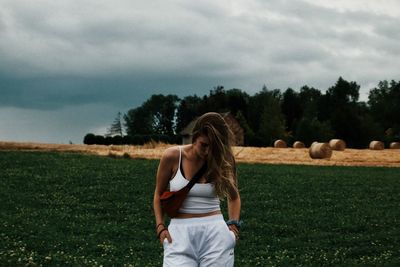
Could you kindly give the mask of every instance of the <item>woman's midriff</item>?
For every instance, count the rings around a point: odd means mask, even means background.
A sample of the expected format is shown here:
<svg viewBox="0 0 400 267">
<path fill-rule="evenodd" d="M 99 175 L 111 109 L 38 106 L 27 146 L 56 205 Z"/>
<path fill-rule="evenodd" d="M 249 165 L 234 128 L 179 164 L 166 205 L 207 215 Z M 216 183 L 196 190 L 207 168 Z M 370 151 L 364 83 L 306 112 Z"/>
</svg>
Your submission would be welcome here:
<svg viewBox="0 0 400 267">
<path fill-rule="evenodd" d="M 178 213 L 176 217 L 174 217 L 174 219 L 176 218 L 180 219 L 191 218 L 203 217 L 210 216 L 214 215 L 221 214 L 221 212 L 222 211 L 219 210 L 215 211 L 207 213 L 194 214 L 182 213 Z"/>
</svg>

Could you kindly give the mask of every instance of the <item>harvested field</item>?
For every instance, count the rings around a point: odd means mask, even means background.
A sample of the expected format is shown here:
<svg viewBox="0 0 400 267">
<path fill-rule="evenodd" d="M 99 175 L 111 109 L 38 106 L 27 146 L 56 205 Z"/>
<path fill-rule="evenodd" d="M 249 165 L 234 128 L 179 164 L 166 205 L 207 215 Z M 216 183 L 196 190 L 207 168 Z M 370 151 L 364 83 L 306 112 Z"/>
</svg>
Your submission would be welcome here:
<svg viewBox="0 0 400 267">
<path fill-rule="evenodd" d="M 162 247 L 156 239 L 155 225 L 151 201 L 154 189 L 158 160 L 149 160 L 103 157 L 77 153 L 40 152 L 32 150 L 27 152 L 21 151 L 0 151 L 0 168 L 1 172 L 0 201 L 1 205 L 0 222 L 1 243 L 0 266 L 162 266 Z M 400 192 L 398 168 L 386 168 L 253 164 L 238 164 L 240 191 L 243 202 L 241 216 L 246 224 L 235 249 L 235 266 L 355 266 L 400 266 L 399 242 L 400 230 Z M 227 219 L 227 201 L 221 201 L 221 209 Z"/>
<path fill-rule="evenodd" d="M 331 159 L 311 159 L 308 153 L 308 148 L 299 149 L 289 148 L 276 148 L 268 147 L 264 148 L 246 147 L 234 147 L 233 150 L 238 162 L 258 163 L 279 164 L 319 165 L 338 166 L 372 166 L 395 167 L 400 167 L 400 150 L 392 149 L 379 150 L 359 149 L 347 149 L 344 151 L 333 151 Z M 124 145 L 120 146 L 90 145 L 49 144 L 37 143 L 7 142 L 0 142 L 0 150 L 47 151 L 74 152 L 94 154 L 105 156 L 125 156 L 129 155 L 132 158 L 158 159 L 166 148 L 172 146 L 167 144 L 151 143 L 141 146 L 130 146 Z"/>
</svg>

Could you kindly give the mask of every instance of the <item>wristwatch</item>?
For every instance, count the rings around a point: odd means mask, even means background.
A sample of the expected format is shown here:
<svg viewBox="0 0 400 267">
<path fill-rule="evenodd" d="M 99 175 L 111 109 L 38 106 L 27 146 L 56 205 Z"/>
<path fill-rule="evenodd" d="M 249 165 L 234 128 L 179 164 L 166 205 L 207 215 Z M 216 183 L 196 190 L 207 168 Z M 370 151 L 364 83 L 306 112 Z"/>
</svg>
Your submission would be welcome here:
<svg viewBox="0 0 400 267">
<path fill-rule="evenodd" d="M 240 221 L 236 220 L 229 220 L 225 223 L 229 226 L 230 225 L 235 225 L 240 231 L 241 226 L 242 228 L 243 222 L 241 219 Z"/>
</svg>

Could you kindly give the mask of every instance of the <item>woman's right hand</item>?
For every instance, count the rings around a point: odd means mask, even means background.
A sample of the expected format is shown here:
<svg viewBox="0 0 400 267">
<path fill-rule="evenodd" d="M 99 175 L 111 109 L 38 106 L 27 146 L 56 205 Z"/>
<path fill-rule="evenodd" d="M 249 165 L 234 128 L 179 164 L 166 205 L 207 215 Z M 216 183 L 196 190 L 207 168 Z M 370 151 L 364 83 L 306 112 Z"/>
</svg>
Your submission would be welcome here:
<svg viewBox="0 0 400 267">
<path fill-rule="evenodd" d="M 159 238 L 160 244 L 164 244 L 163 243 L 165 239 L 166 237 L 168 241 L 170 244 L 172 241 L 172 239 L 168 230 L 169 229 L 165 229 L 160 235 Z"/>
</svg>

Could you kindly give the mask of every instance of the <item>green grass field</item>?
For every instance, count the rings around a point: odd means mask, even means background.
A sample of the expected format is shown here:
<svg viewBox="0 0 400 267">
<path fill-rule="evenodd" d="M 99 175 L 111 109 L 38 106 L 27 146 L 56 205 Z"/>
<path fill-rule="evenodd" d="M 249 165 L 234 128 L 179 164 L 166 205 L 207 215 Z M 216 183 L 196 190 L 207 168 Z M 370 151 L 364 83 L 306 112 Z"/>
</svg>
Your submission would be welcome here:
<svg viewBox="0 0 400 267">
<path fill-rule="evenodd" d="M 66 153 L 14 152 L 1 151 L 0 159 L 0 266 L 157 266 L 162 265 L 162 249 L 155 237 L 155 225 L 152 213 L 152 196 L 154 188 L 156 170 L 158 162 L 153 160 L 134 160 Z M 326 167 L 248 164 L 240 164 L 238 169 L 242 200 L 242 218 L 246 224 L 235 252 L 236 266 L 400 266 L 400 168 Z"/>
</svg>

